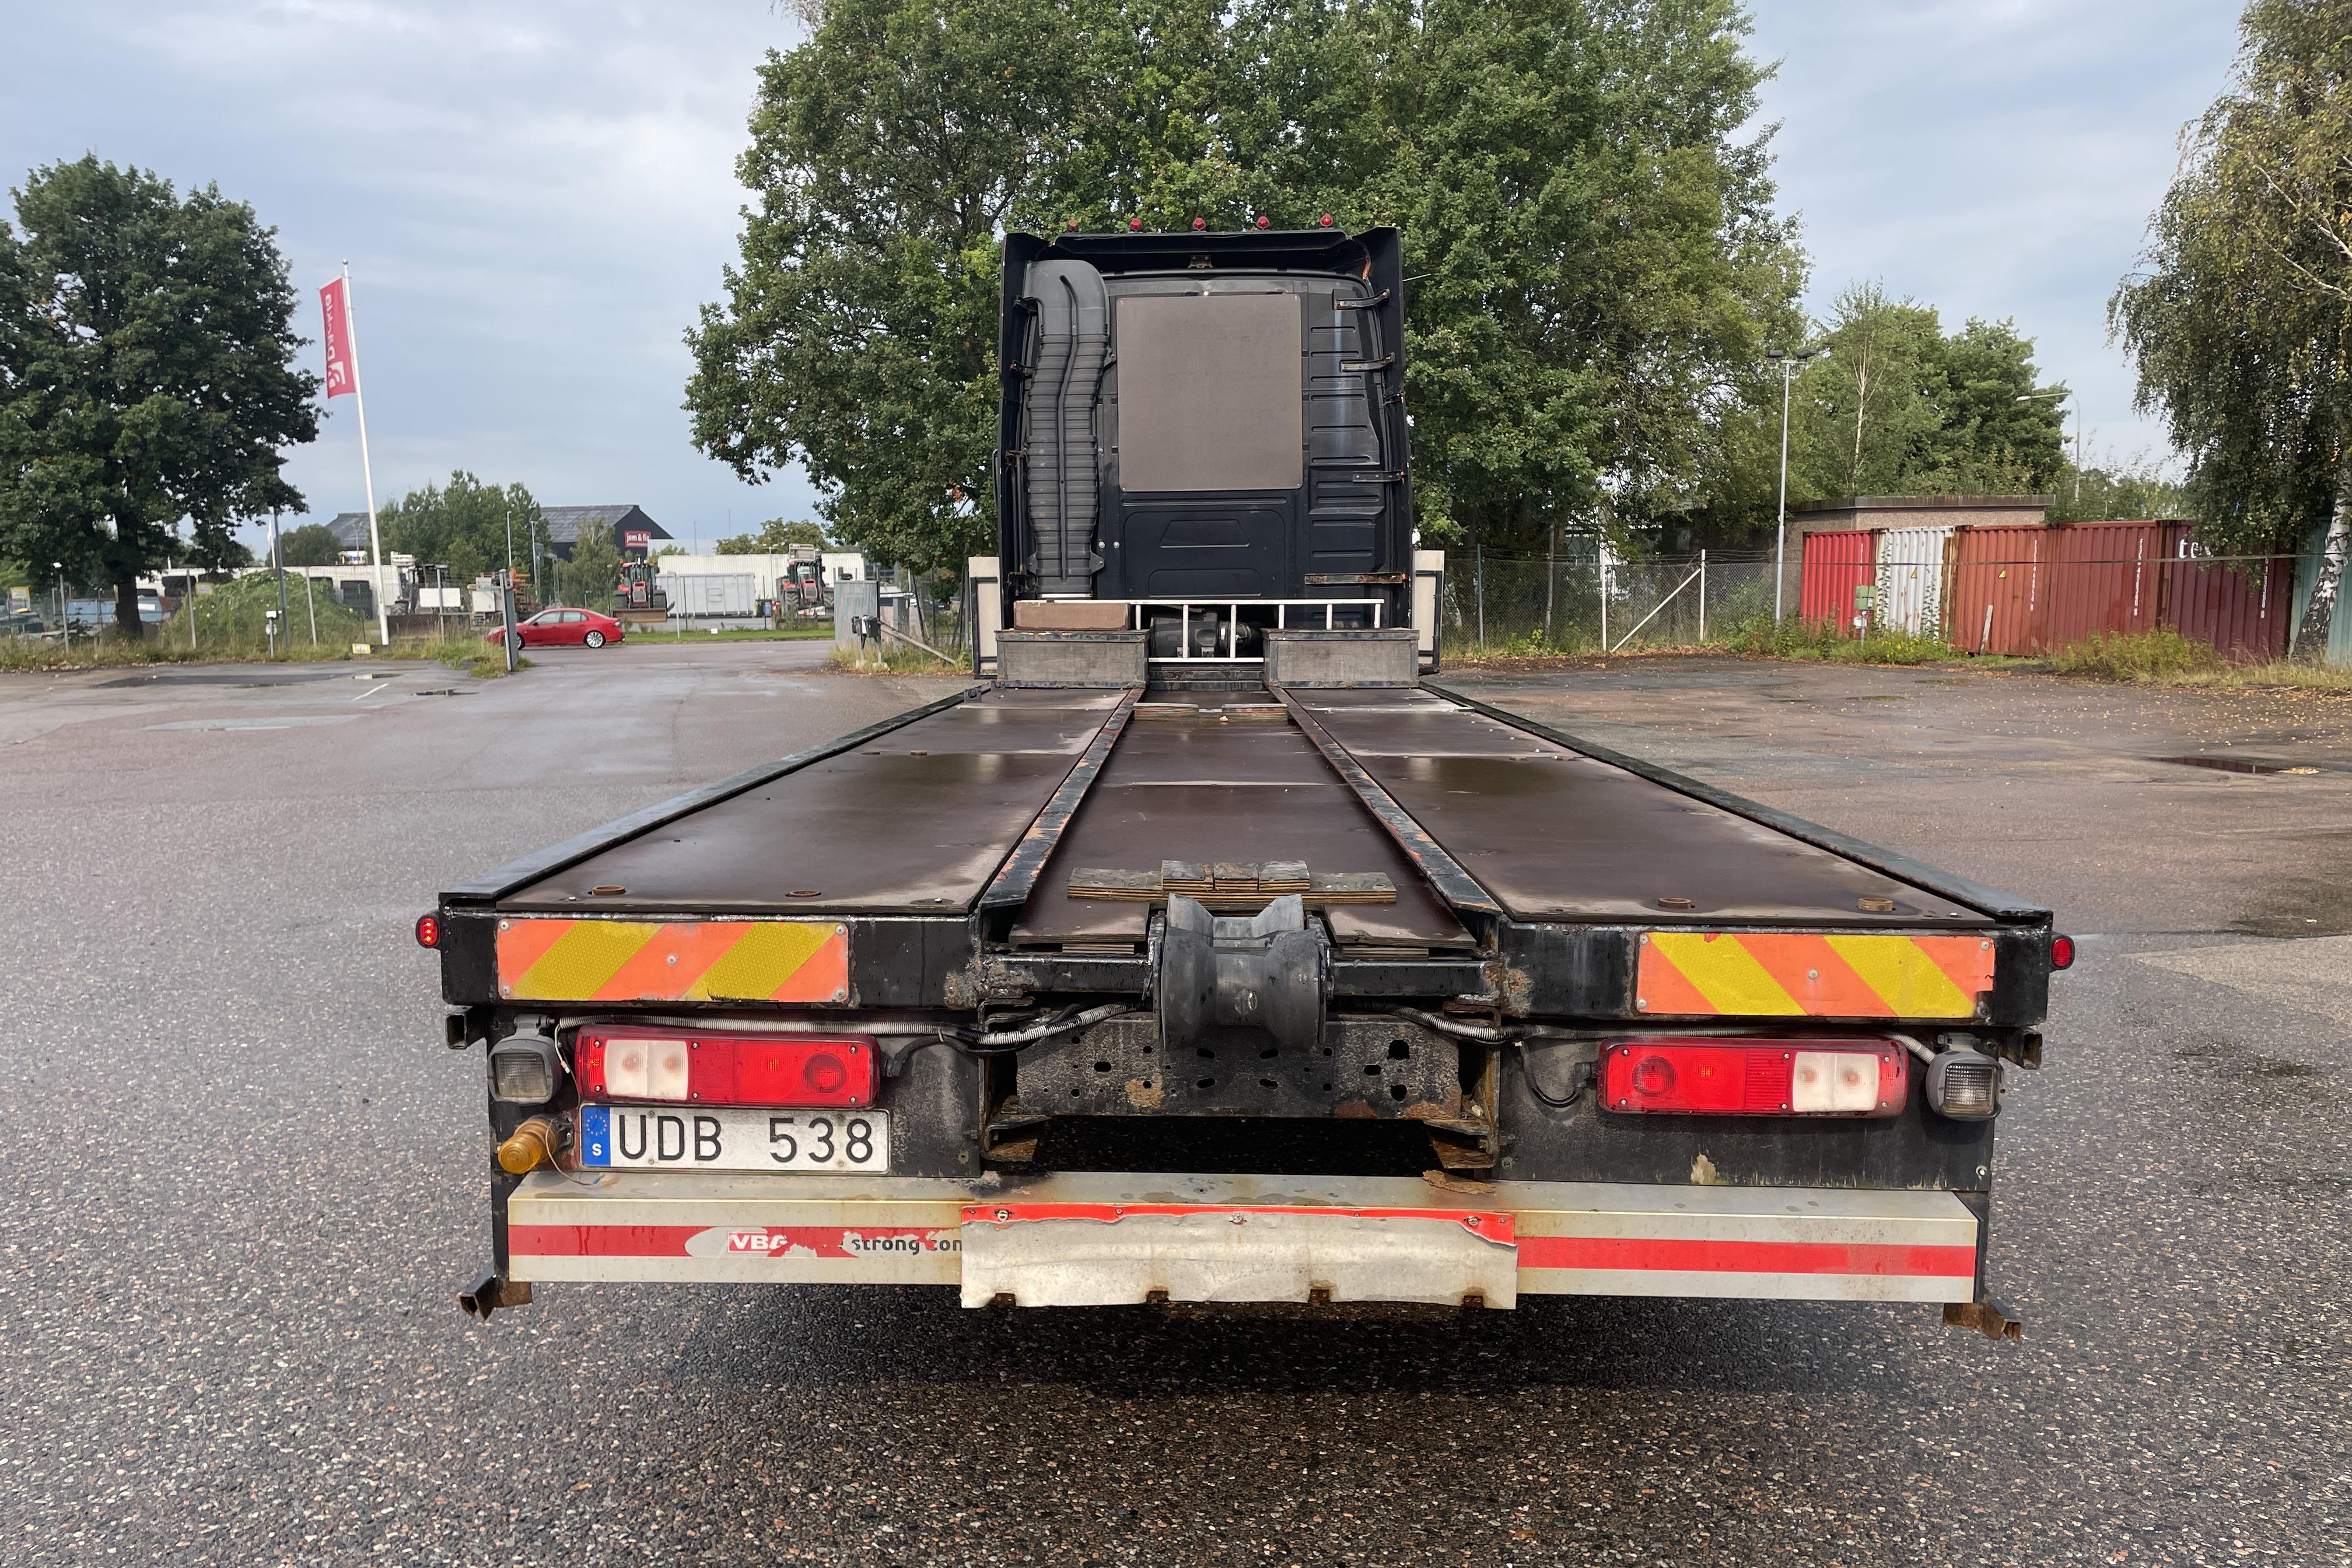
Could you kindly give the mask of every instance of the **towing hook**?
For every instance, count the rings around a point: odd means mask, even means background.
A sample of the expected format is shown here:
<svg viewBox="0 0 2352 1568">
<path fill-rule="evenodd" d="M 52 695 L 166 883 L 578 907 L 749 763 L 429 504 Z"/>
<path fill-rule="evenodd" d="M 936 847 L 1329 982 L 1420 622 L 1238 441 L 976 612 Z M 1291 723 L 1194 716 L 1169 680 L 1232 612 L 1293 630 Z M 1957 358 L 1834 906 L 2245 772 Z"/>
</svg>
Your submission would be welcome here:
<svg viewBox="0 0 2352 1568">
<path fill-rule="evenodd" d="M 529 1283 L 506 1279 L 494 1270 L 485 1270 L 468 1286 L 458 1293 L 457 1301 L 463 1311 L 470 1317 L 485 1321 L 499 1307 L 512 1308 L 530 1304 L 532 1300 L 532 1286 Z"/>
</svg>

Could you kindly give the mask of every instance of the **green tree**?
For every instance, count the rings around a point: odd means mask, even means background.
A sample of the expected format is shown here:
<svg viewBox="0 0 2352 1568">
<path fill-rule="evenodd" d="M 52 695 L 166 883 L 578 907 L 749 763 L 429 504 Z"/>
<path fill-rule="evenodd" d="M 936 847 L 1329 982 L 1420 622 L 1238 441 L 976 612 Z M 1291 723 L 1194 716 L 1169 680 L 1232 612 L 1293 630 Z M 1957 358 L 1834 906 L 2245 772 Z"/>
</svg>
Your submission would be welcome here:
<svg viewBox="0 0 2352 1568">
<path fill-rule="evenodd" d="M 609 614 L 613 609 L 622 555 L 608 524 L 589 521 L 581 527 L 569 561 L 560 563 L 558 574 L 567 603 Z"/>
<path fill-rule="evenodd" d="M 1752 484 L 1754 430 L 1767 333 L 1793 336 L 1803 262 L 1772 203 L 1764 142 L 1739 139 L 1764 70 L 1743 51 L 1746 20 L 1733 0 L 1541 0 L 1514 7 L 1410 0 L 829 0 L 806 44 L 767 59 L 740 176 L 753 194 L 739 266 L 688 337 L 697 365 L 687 393 L 697 444 L 751 479 L 800 460 L 820 488 L 822 515 L 842 539 L 920 567 L 948 565 L 988 538 L 999 243 L 1005 228 L 1238 226 L 1260 213 L 1302 226 L 1328 210 L 1351 227 L 1393 222 L 1406 233 L 1417 491 L 1426 532 L 1524 545 L 1571 516 L 1639 518 L 1703 500 L 1730 476 Z"/>
<path fill-rule="evenodd" d="M 2012 321 L 1990 322 L 1970 318 L 1958 333 L 1941 337 L 1938 350 L 1943 385 L 1938 434 L 1933 444 L 1935 493 L 2042 492 L 2054 485 L 2066 461 L 2063 426 L 2068 387 L 2039 385 L 2032 340 L 2019 334 Z"/>
<path fill-rule="evenodd" d="M 820 510 L 840 534 L 886 556 L 935 565 L 979 545 L 993 435 L 996 247 L 1019 195 L 1050 184 L 1049 170 L 1069 156 L 1070 129 L 1087 91 L 1073 5 L 1045 0 L 828 0 L 806 44 L 766 58 L 739 175 L 753 195 L 738 267 L 726 271 L 727 305 L 707 305 L 688 340 L 697 364 L 687 391 L 695 443 L 751 480 L 800 460 L 821 492 Z"/>
<path fill-rule="evenodd" d="M 2172 479 L 2163 465 L 2138 456 L 2085 468 L 2078 476 L 2071 463 L 2063 465 L 2051 485 L 2054 499 L 2048 514 L 2053 522 L 2121 519 L 2179 519 L 2190 516 L 2190 501 L 2181 485 Z"/>
<path fill-rule="evenodd" d="M 2326 561 L 2294 643 L 2297 657 L 2315 657 L 2326 645 L 2340 589 L 2345 552 L 2352 544 L 2352 0 L 2252 0 L 2241 19 L 2241 46 L 2231 85 L 2184 134 L 2181 166 L 2152 221 L 2150 246 L 2110 302 L 2110 322 L 2137 360 L 2140 407 L 2161 414 L 2188 465 L 2187 485 L 2206 542 L 2227 552 L 2299 547 L 2318 526 Z"/>
<path fill-rule="evenodd" d="M 1529 549 L 1566 518 L 1630 524 L 1712 500 L 1739 470 L 1731 413 L 1766 401 L 1765 344 L 1796 332 L 1803 263 L 1790 226 L 1773 216 L 1769 153 L 1761 135 L 1741 139 L 1767 69 L 1745 52 L 1746 17 L 1730 0 L 1553 0 L 1500 7 L 1467 0 L 1376 0 L 1324 9 L 1370 65 L 1370 115 L 1346 102 L 1325 132 L 1334 179 L 1311 204 L 1401 226 L 1407 243 L 1409 389 L 1414 417 L 1414 468 L 1423 530 L 1436 537 L 1466 532 L 1492 547 Z"/>
<path fill-rule="evenodd" d="M 2032 344 L 2009 321 L 1969 321 L 1957 333 L 1946 334 L 1936 309 L 1915 300 L 1893 299 L 1875 282 L 1848 286 L 1837 298 L 1817 340 L 1830 353 L 1809 363 L 1794 383 L 1790 420 L 1790 496 L 1794 500 L 1859 494 L 2026 493 L 2047 490 L 2064 464 L 2060 433 L 2064 386 L 2039 387 Z"/>
<path fill-rule="evenodd" d="M 822 550 L 829 547 L 822 524 L 808 521 L 788 521 L 779 518 L 762 523 L 758 532 L 734 536 L 719 540 L 716 546 L 716 553 L 732 555 L 783 553 L 794 545 L 812 546 Z"/>
<path fill-rule="evenodd" d="M 339 559 L 341 547 L 331 528 L 323 523 L 311 523 L 281 531 L 278 543 L 284 565 L 292 566 L 316 566 L 335 564 Z"/>
<path fill-rule="evenodd" d="M 544 530 L 543 515 L 530 491 L 519 482 L 500 487 L 484 484 L 468 471 L 454 469 L 446 487 L 431 485 L 409 492 L 379 512 L 379 527 L 386 549 L 414 555 L 420 563 L 446 565 L 453 579 L 467 580 L 509 565 L 527 572 L 534 530 Z"/>
<path fill-rule="evenodd" d="M 1808 364 L 1798 383 L 1791 417 L 1791 495 L 1900 494 L 1909 475 L 1932 466 L 1943 424 L 1942 335 L 1937 312 L 1911 300 L 1894 300 L 1874 282 L 1849 286 L 1838 295 L 1821 339 L 1829 354 Z"/>
<path fill-rule="evenodd" d="M 295 367 L 294 292 L 270 228 L 210 184 L 181 197 L 158 175 L 88 157 L 33 171 L 15 195 L 16 226 L 0 222 L 0 552 L 38 561 L 63 560 L 73 575 L 114 585 L 121 635 L 142 637 L 135 577 L 172 559 L 226 565 L 234 554 L 233 527 L 278 508 L 300 510 L 301 496 L 282 476 L 282 447 L 316 437 L 318 378 Z"/>
</svg>

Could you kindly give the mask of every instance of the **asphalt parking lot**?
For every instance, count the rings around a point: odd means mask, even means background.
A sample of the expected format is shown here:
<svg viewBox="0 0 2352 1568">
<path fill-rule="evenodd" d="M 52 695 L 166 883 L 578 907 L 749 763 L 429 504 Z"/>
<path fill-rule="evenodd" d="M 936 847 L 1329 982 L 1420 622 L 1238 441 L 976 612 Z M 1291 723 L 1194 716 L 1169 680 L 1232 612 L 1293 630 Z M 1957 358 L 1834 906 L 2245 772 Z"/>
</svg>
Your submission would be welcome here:
<svg viewBox="0 0 2352 1568">
<path fill-rule="evenodd" d="M 2165 692 L 1946 672 L 1645 659 L 1545 675 L 1460 677 L 1483 698 L 2054 906 L 2084 955 L 2058 984 L 2047 1066 L 2004 1110 L 1992 1271 L 2027 1338 L 1996 1345 L 1913 1307 L 1534 1298 L 1514 1313 L 1282 1308 L 963 1313 L 945 1293 L 543 1287 L 538 1305 L 476 1325 L 450 1302 L 485 1257 L 480 1058 L 444 1050 L 434 961 L 408 933 L 440 886 L 670 795 L 929 699 L 945 682 L 821 673 L 821 644 L 682 644 L 538 652 L 521 678 L 477 683 L 436 666 L 236 667 L 0 678 L 0 798 L 7 801 L 8 1051 L 0 1075 L 0 1560 L 14 1563 L 2352 1563 L 2352 698 Z"/>
</svg>

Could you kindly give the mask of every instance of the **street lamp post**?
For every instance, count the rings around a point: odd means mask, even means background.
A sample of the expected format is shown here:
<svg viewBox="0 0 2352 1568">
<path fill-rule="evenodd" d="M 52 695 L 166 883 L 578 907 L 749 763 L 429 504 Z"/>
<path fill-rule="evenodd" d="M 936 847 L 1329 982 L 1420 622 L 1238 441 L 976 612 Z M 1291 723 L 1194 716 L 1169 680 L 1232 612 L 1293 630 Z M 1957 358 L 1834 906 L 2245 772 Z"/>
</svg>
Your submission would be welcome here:
<svg viewBox="0 0 2352 1568">
<path fill-rule="evenodd" d="M 1830 352 L 1826 345 L 1811 350 L 1793 353 L 1778 349 L 1767 350 L 1767 360 L 1779 363 L 1783 378 L 1783 404 L 1780 439 L 1778 517 L 1774 560 L 1775 569 L 1774 617 L 1776 626 L 1782 620 L 1784 597 L 1787 487 L 1790 397 L 1792 379 L 1798 366 Z"/>
<path fill-rule="evenodd" d="M 52 566 L 58 574 L 58 623 L 65 645 L 70 647 L 70 626 L 64 563 L 60 562 L 53 562 Z"/>
</svg>

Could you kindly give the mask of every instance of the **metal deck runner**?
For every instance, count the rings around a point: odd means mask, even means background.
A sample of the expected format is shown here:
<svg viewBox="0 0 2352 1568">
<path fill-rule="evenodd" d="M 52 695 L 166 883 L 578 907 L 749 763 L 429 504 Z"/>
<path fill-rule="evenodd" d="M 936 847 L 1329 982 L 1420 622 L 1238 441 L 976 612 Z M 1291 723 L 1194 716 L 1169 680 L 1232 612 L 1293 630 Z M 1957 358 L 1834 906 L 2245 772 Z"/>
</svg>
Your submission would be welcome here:
<svg viewBox="0 0 2352 1568">
<path fill-rule="evenodd" d="M 1066 890 L 1070 872 L 1080 868 L 1156 871 L 1163 860 L 1223 861 L 1304 860 L 1315 871 L 1384 873 L 1398 889 L 1395 904 L 1332 908 L 1326 918 L 1341 945 L 1364 942 L 1439 948 L 1466 947 L 1470 936 L 1305 735 L 1293 725 L 1211 721 L 1131 723 L 1062 837 L 1012 933 L 1015 943 L 1140 942 L 1146 931 L 1149 905 L 1070 899 Z"/>
</svg>

